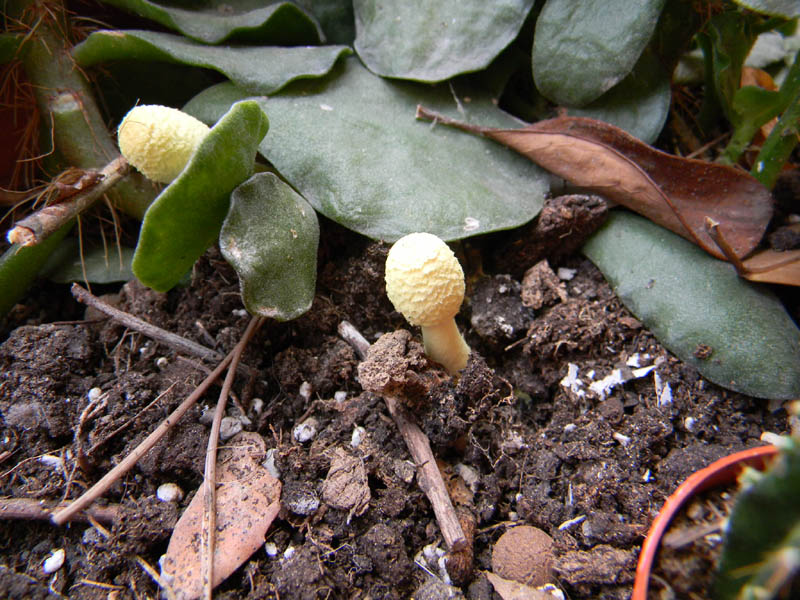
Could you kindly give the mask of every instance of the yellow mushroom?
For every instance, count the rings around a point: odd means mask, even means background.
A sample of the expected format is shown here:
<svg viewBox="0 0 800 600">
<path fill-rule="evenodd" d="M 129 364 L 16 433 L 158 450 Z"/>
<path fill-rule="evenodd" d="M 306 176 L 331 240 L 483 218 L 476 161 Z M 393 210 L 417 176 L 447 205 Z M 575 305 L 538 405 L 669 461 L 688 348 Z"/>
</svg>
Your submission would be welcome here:
<svg viewBox="0 0 800 600">
<path fill-rule="evenodd" d="M 156 105 L 141 105 L 135 107 L 125 116 L 118 129 L 118 142 L 121 152 L 129 163 L 151 180 L 163 183 L 170 183 L 179 175 L 193 154 L 210 130 L 205 124 L 193 117 L 177 109 Z"/>
<path fill-rule="evenodd" d="M 387 295 L 397 310 L 402 313 L 409 323 L 421 327 L 426 354 L 433 360 L 443 365 L 451 375 L 466 367 L 470 349 L 460 334 L 454 319 L 464 298 L 465 287 L 463 270 L 450 248 L 437 236 L 427 233 L 412 233 L 398 240 L 390 250 L 386 263 L 385 275 Z"/>
</svg>

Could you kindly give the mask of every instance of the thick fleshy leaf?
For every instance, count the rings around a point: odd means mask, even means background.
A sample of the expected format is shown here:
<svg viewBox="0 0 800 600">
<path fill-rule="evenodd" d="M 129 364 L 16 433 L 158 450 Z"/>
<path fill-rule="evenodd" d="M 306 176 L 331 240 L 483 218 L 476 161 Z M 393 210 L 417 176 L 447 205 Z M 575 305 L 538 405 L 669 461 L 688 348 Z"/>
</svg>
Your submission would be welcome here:
<svg viewBox="0 0 800 600">
<path fill-rule="evenodd" d="M 555 102 L 567 106 L 583 106 L 598 98 L 630 73 L 652 35 L 665 0 L 618 0 L 612 3 L 601 0 L 587 0 L 580 2 L 569 0 L 547 0 L 536 23 L 532 59 L 533 74 L 538 90 Z"/>
<path fill-rule="evenodd" d="M 433 2 L 422 0 L 408 0 L 400 2 L 389 0 L 354 0 L 356 31 L 355 49 L 370 71 L 383 76 L 429 82 L 442 81 L 459 74 L 479 70 L 487 66 L 517 35 L 533 4 L 533 0 L 440 0 Z"/>
<path fill-rule="evenodd" d="M 800 4 L 795 0 L 733 0 L 738 4 L 754 11 L 774 16 L 780 16 L 786 18 L 795 18 L 800 17 Z"/>
<path fill-rule="evenodd" d="M 133 248 L 112 246 L 108 248 L 98 247 L 81 251 L 80 244 L 77 239 L 71 238 L 63 241 L 43 269 L 42 275 L 57 283 L 84 282 L 103 284 L 131 280 L 134 276 L 130 266 L 134 252 Z"/>
<path fill-rule="evenodd" d="M 731 167 L 673 156 L 654 149 L 616 127 L 600 121 L 579 117 L 563 117 L 537 122 L 520 129 L 492 129 L 454 120 L 420 107 L 418 111 L 419 118 L 436 119 L 443 123 L 493 139 L 514 149 L 554 173 L 580 187 L 594 191 L 639 213 L 694 242 L 711 254 L 720 258 L 725 257 L 706 231 L 706 219 L 710 217 L 721 225 L 724 236 L 736 257 L 746 256 L 760 242 L 772 214 L 772 201 L 769 192 L 752 176 Z"/>
<path fill-rule="evenodd" d="M 739 475 L 740 489 L 724 529 L 724 544 L 717 565 L 718 569 L 712 597 L 718 600 L 735 600 L 748 598 L 773 599 L 795 596 L 781 592 L 796 575 L 796 566 L 791 563 L 800 548 L 800 504 L 797 500 L 800 489 L 800 440 L 788 436 L 780 441 L 778 456 L 763 473 L 752 469 Z"/>
<path fill-rule="evenodd" d="M 190 3 L 192 10 L 159 4 L 148 0 L 103 0 L 107 3 L 130 11 L 178 31 L 187 36 L 206 43 L 215 44 L 228 40 L 233 41 L 280 45 L 313 44 L 321 42 L 321 33 L 314 21 L 297 6 L 290 2 L 275 2 L 266 6 L 258 0 L 208 0 Z"/>
<path fill-rule="evenodd" d="M 230 192 L 253 173 L 256 148 L 268 130 L 268 120 L 256 102 L 247 101 L 235 104 L 215 126 L 201 144 L 180 175 L 152 203 L 145 214 L 133 262 L 133 271 L 142 283 L 158 291 L 166 291 L 178 283 L 199 257 L 217 238 L 229 206 Z"/>
<path fill-rule="evenodd" d="M 653 143 L 661 132 L 669 111 L 671 101 L 670 78 L 652 53 L 645 51 L 634 68 L 628 76 L 599 98 L 583 108 L 572 108 L 567 111 L 569 115 L 588 117 L 603 121 L 620 128 L 646 143 Z"/>
<path fill-rule="evenodd" d="M 319 228 L 315 211 L 306 201 L 289 186 L 272 173 L 259 173 L 232 191 L 230 208 L 220 233 L 220 248 L 224 257 L 235 269 L 239 276 L 243 301 L 249 313 L 284 321 L 298 317 L 309 309 L 314 298 L 316 277 L 316 260 L 319 237 Z"/>
<path fill-rule="evenodd" d="M 134 30 L 121 31 L 111 30 L 101 30 L 93 33 L 73 50 L 73 56 L 82 67 L 115 60 L 162 61 L 212 69 L 221 73 L 251 94 L 271 94 L 295 79 L 307 77 L 316 77 L 327 74 L 340 56 L 352 52 L 347 46 L 293 47 L 264 46 L 260 47 L 234 46 L 209 46 L 172 34 Z"/>
<path fill-rule="evenodd" d="M 414 112 L 417 102 L 430 102 L 446 111 L 458 114 L 449 85 L 433 87 L 385 80 L 370 73 L 353 58 L 341 63 L 325 80 L 296 82 L 278 94 L 259 101 L 270 117 L 271 129 L 259 150 L 318 211 L 340 224 L 370 237 L 392 241 L 414 231 L 426 231 L 448 240 L 515 227 L 533 218 L 541 208 L 548 178 L 538 167 L 493 143 L 441 127 L 433 128 L 414 119 Z M 196 97 L 183 109 L 210 124 L 232 103 L 245 95 L 229 84 L 219 85 Z M 497 108 L 487 97 L 472 93 L 460 100 L 467 118 L 490 124 L 512 126 L 520 124 Z"/>
<path fill-rule="evenodd" d="M 800 396 L 800 332 L 782 304 L 768 289 L 741 279 L 731 265 L 712 258 L 690 243 L 640 217 L 629 213 L 615 212 L 584 247 L 585 254 L 598 266 L 621 300 L 653 333 L 664 346 L 711 381 L 727 388 L 761 398 L 788 399 Z M 697 352 L 704 347 L 711 347 L 711 354 Z"/>
<path fill-rule="evenodd" d="M 0 257 L 0 317 L 4 316 L 14 305 L 22 299 L 25 293 L 40 271 L 66 235 L 73 227 L 75 221 L 70 221 L 41 243 L 36 245 L 25 247 L 15 244 L 8 248 Z"/>
</svg>

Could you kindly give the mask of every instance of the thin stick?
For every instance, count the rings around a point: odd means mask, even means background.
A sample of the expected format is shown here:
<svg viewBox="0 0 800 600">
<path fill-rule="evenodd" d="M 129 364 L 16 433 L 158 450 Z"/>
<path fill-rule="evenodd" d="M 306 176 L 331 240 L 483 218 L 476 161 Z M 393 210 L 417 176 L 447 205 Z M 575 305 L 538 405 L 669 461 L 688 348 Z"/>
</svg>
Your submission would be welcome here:
<svg viewBox="0 0 800 600">
<path fill-rule="evenodd" d="M 413 420 L 409 418 L 399 405 L 399 400 L 395 397 L 381 394 L 392 417 L 395 422 L 418 469 L 418 484 L 430 501 L 445 542 L 451 552 L 458 552 L 466 548 L 468 543 L 430 446 L 428 437 Z M 366 358 L 369 343 L 351 323 L 343 320 L 338 327 L 339 335 L 353 347 L 362 359 Z"/>
<path fill-rule="evenodd" d="M 52 515 L 52 522 L 57 525 L 62 525 L 73 518 L 78 513 L 86 508 L 135 465 L 143 455 L 147 453 L 204 394 L 211 385 L 229 365 L 233 357 L 234 350 L 226 356 L 205 380 L 142 442 L 126 457 L 88 490 L 68 506 Z"/>
<path fill-rule="evenodd" d="M 84 211 L 128 174 L 129 165 L 125 157 L 119 156 L 108 164 L 100 171 L 90 171 L 75 185 L 79 191 L 64 201 L 49 205 L 19 221 L 7 234 L 7 238 L 10 243 L 16 243 L 22 246 L 30 246 L 39 244 L 71 219 Z"/>
<path fill-rule="evenodd" d="M 353 347 L 361 360 L 365 359 L 370 345 L 366 338 L 349 322 L 343 319 L 340 323 L 337 329 L 340 336 Z"/>
<path fill-rule="evenodd" d="M 419 485 L 430 501 L 445 542 L 450 552 L 456 553 L 461 551 L 467 547 L 467 540 L 450 498 L 447 488 L 432 452 L 428 438 L 418 425 L 409 419 L 404 412 L 398 405 L 398 399 L 391 396 L 383 396 L 390 413 L 394 420 L 417 466 L 418 472 L 417 480 Z"/>
<path fill-rule="evenodd" d="M 223 359 L 221 354 L 202 345 L 156 326 L 112 306 L 104 302 L 76 283 L 71 288 L 72 295 L 80 302 L 98 310 L 114 319 L 128 328 L 139 332 L 177 351 L 194 355 L 210 361 L 217 362 Z"/>
<path fill-rule="evenodd" d="M 203 586 L 203 592 L 202 597 L 207 600 L 211 600 L 213 588 L 215 532 L 216 528 L 216 459 L 221 421 L 224 414 L 227 401 L 235 376 L 236 368 L 247 345 L 254 333 L 265 320 L 261 317 L 252 317 L 241 339 L 233 350 L 230 364 L 218 400 L 212 424 L 206 456 L 203 487 L 204 513 L 202 536 L 204 541 L 203 547 L 204 551 L 203 561 L 204 565 Z"/>
<path fill-rule="evenodd" d="M 734 267 L 738 275 L 744 277 L 748 272 L 748 270 L 733 250 L 727 241 L 719 228 L 720 223 L 707 216 L 705 219 L 705 228 L 708 234 L 712 239 L 726 258 Z"/>
<path fill-rule="evenodd" d="M 0 519 L 17 520 L 50 520 L 53 509 L 61 506 L 49 507 L 38 500 L 26 498 L 0 498 Z M 102 523 L 113 524 L 119 517 L 120 506 L 115 504 L 104 506 L 92 506 L 84 513 L 75 515 L 72 520 L 88 522 L 91 517 Z"/>
</svg>

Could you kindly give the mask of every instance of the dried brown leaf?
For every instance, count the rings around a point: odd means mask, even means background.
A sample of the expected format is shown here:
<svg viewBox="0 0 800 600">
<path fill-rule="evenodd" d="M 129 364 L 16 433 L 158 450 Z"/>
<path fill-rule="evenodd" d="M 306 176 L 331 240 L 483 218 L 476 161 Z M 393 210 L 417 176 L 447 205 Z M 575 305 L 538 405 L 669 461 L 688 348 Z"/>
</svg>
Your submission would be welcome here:
<svg viewBox="0 0 800 600">
<path fill-rule="evenodd" d="M 232 438 L 228 446 L 219 452 L 217 471 L 218 484 L 216 501 L 217 521 L 214 557 L 214 587 L 222 582 L 252 555 L 264 542 L 266 532 L 280 509 L 280 482 L 271 476 L 261 464 L 266 453 L 266 446 L 260 435 L 246 431 Z M 203 516 L 203 493 L 197 493 L 176 525 L 161 566 L 163 580 L 170 586 L 177 600 L 187 600 L 199 597 L 202 591 L 201 548 Z"/>
<path fill-rule="evenodd" d="M 510 130 L 481 127 L 453 120 L 418 107 L 417 117 L 434 120 L 495 140 L 526 156 L 544 168 L 578 186 L 602 195 L 639 213 L 656 223 L 692 241 L 714 256 L 725 258 L 705 229 L 704 222 L 708 216 L 720 224 L 730 245 L 737 257 L 747 256 L 761 240 L 772 213 L 772 201 L 768 190 L 750 175 L 732 167 L 673 156 L 656 150 L 618 128 L 603 122 L 583 117 L 562 117 L 538 122 L 523 128 Z"/>
<path fill-rule="evenodd" d="M 503 600 L 552 600 L 557 597 L 547 591 L 522 584 L 518 582 L 505 579 L 488 571 L 485 575 L 492 585 L 494 589 Z"/>
<path fill-rule="evenodd" d="M 744 272 L 740 274 L 748 280 L 769 283 L 800 286 L 800 250 L 780 251 L 768 249 L 757 253 L 743 262 Z"/>
</svg>

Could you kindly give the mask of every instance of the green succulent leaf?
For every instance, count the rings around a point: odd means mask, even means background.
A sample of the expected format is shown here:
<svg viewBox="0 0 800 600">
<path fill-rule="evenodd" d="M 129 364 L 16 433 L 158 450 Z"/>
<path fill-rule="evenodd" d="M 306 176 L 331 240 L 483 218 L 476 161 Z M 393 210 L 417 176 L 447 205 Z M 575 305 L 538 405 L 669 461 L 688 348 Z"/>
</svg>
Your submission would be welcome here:
<svg viewBox="0 0 800 600">
<path fill-rule="evenodd" d="M 229 206 L 230 193 L 242 182 L 252 175 L 257 146 L 269 128 L 267 117 L 256 102 L 246 101 L 234 104 L 213 128 L 201 144 L 181 174 L 156 198 L 145 214 L 133 262 L 133 272 L 142 283 L 158 291 L 167 291 L 178 283 L 199 257 L 217 238 Z"/>
<path fill-rule="evenodd" d="M 697 368 L 704 377 L 726 388 L 761 398 L 790 399 L 800 396 L 800 332 L 780 302 L 767 288 L 739 278 L 731 265 L 713 258 L 695 245 L 639 216 L 616 211 L 584 247 L 584 253 L 598 266 L 621 300 L 653 333 L 664 346 L 685 362 Z M 709 358 L 698 358 L 695 354 L 700 345 L 709 347 L 713 350 Z"/>
<path fill-rule="evenodd" d="M 590 0 L 579 2 L 572 0 L 547 0 L 536 23 L 532 57 L 533 76 L 539 91 L 558 104 L 576 107 L 584 106 L 598 98 L 627 76 L 632 70 L 652 35 L 665 0 L 620 0 L 613 2 Z"/>
<path fill-rule="evenodd" d="M 271 94 L 295 79 L 307 77 L 317 77 L 328 73 L 338 58 L 352 52 L 347 46 L 293 47 L 286 48 L 274 46 L 252 47 L 240 46 L 228 47 L 209 46 L 172 34 L 134 30 L 122 31 L 105 30 L 95 32 L 73 50 L 73 55 L 80 66 L 87 66 L 117 60 L 162 61 L 212 69 L 224 75 L 251 94 Z"/>
<path fill-rule="evenodd" d="M 630 74 L 614 87 L 599 98 L 583 108 L 573 108 L 568 110 L 568 115 L 589 117 L 604 121 L 625 130 L 646 143 L 653 143 L 661 132 L 669 111 L 671 100 L 670 80 L 668 74 L 664 71 L 659 62 L 651 52 L 645 51 Z"/>
<path fill-rule="evenodd" d="M 125 281 L 135 278 L 131 267 L 134 250 L 128 247 L 97 247 L 82 251 L 79 242 L 76 238 L 70 238 L 62 241 L 59 246 L 42 269 L 42 275 L 52 281 L 59 283 L 84 282 L 103 284 Z"/>
<path fill-rule="evenodd" d="M 354 0 L 356 31 L 355 49 L 370 71 L 383 76 L 429 82 L 442 81 L 458 74 L 479 70 L 487 66 L 517 35 L 533 4 L 533 0 L 441 0 L 434 2 L 423 0 L 408 0 L 401 2 L 389 0 Z"/>
<path fill-rule="evenodd" d="M 769 15 L 782 17 L 790 19 L 800 17 L 800 4 L 795 0 L 734 0 L 734 2 L 751 10 Z"/>
<path fill-rule="evenodd" d="M 72 228 L 75 220 L 71 220 L 54 233 L 38 244 L 32 246 L 24 247 L 15 244 L 8 248 L 0 257 L 0 317 L 4 316 L 16 303 L 20 301 L 49 258 L 56 250 L 63 239 Z"/>
<path fill-rule="evenodd" d="M 781 451 L 772 466 L 752 483 L 743 487 L 738 494 L 726 528 L 724 543 L 714 588 L 714 598 L 721 600 L 732 600 L 738 598 L 778 598 L 777 589 L 769 589 L 769 582 L 779 585 L 784 581 L 781 572 L 791 576 L 791 570 L 785 570 L 786 560 L 798 552 L 800 545 L 800 504 L 796 501 L 800 493 L 800 444 L 797 439 L 786 438 L 780 447 Z M 761 594 L 746 595 L 743 590 L 747 584 L 760 589 Z M 781 555 L 782 550 L 788 554 Z"/>
<path fill-rule="evenodd" d="M 414 231 L 426 231 L 448 240 L 515 227 L 533 218 L 540 211 L 549 178 L 540 168 L 510 150 L 478 137 L 415 120 L 415 107 L 420 103 L 451 115 L 458 114 L 450 87 L 388 81 L 372 74 L 353 57 L 339 64 L 330 76 L 322 80 L 296 82 L 276 95 L 257 100 L 270 116 L 271 130 L 259 149 L 285 179 L 318 211 L 344 226 L 375 239 L 394 240 Z M 197 96 L 183 109 L 210 124 L 233 102 L 245 97 L 245 93 L 229 84 L 221 84 Z M 471 94 L 461 100 L 464 118 L 495 126 L 517 127 L 521 124 L 501 111 L 485 95 Z"/>
<path fill-rule="evenodd" d="M 300 8 L 291 2 L 276 2 L 265 6 L 258 0 L 209 0 L 187 3 L 192 9 L 163 5 L 147 0 L 104 0 L 105 2 L 152 20 L 194 39 L 210 44 L 232 41 L 281 45 L 318 44 L 322 38 L 318 25 Z"/>
<path fill-rule="evenodd" d="M 259 173 L 235 189 L 231 196 L 230 209 L 220 232 L 220 248 L 224 257 L 235 269 L 239 276 L 242 295 L 245 306 L 250 313 L 283 321 L 296 318 L 309 309 L 314 297 L 316 277 L 316 261 L 319 236 L 319 228 L 315 211 L 306 201 L 289 186 L 272 173 Z"/>
</svg>

